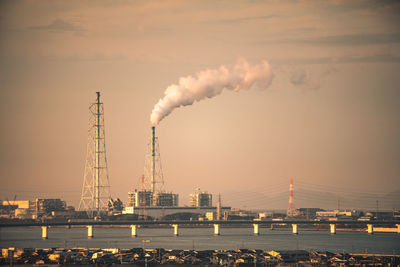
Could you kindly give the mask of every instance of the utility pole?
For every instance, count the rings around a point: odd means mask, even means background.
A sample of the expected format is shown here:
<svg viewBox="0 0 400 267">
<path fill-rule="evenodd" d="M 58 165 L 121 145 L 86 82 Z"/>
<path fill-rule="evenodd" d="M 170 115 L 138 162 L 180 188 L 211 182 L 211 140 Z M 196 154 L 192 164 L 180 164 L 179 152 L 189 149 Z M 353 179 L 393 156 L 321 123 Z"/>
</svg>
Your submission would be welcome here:
<svg viewBox="0 0 400 267">
<path fill-rule="evenodd" d="M 218 195 L 217 211 L 217 220 L 221 220 L 221 194 Z"/>
</svg>

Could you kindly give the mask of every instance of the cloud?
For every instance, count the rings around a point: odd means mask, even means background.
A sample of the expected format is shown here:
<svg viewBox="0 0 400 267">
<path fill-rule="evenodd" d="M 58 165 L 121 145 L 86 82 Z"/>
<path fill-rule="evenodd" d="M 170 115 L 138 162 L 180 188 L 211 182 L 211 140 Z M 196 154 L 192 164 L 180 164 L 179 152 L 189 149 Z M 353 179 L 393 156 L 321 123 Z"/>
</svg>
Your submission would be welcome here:
<svg viewBox="0 0 400 267">
<path fill-rule="evenodd" d="M 358 1 L 338 0 L 332 0 L 323 2 L 322 1 L 322 5 L 327 8 L 325 10 L 336 13 L 350 12 L 360 10 L 370 10 L 375 11 L 378 9 L 383 8 L 392 9 L 398 6 L 398 0 L 368 0 Z"/>
<path fill-rule="evenodd" d="M 320 57 L 298 58 L 280 58 L 270 59 L 270 62 L 274 64 L 320 64 L 343 63 L 341 64 L 350 63 L 400 63 L 400 58 L 386 53 L 376 54 L 364 56 L 359 56 L 355 55 L 351 56 L 335 57 Z"/>
<path fill-rule="evenodd" d="M 233 23 L 240 23 L 249 21 L 260 20 L 264 20 L 274 18 L 279 16 L 275 15 L 268 15 L 266 16 L 253 16 L 237 18 L 229 19 L 222 19 L 215 22 L 220 23 L 224 23 L 228 24 Z"/>
<path fill-rule="evenodd" d="M 317 67 L 317 68 L 305 65 L 283 65 L 275 68 L 274 71 L 279 82 L 280 83 L 285 84 L 287 82 L 294 87 L 301 89 L 303 91 L 311 91 L 320 89 L 324 85 L 326 80 L 329 76 L 333 75 L 341 70 L 334 66 L 327 65 L 322 67 Z"/>
<path fill-rule="evenodd" d="M 292 73 L 290 78 L 290 82 L 295 85 L 304 85 L 307 81 L 308 80 L 307 73 L 303 70 L 297 70 Z"/>
<path fill-rule="evenodd" d="M 81 34 L 86 31 L 85 29 L 79 26 L 60 19 L 54 19 L 50 24 L 44 25 L 34 26 L 28 27 L 28 29 L 33 30 L 40 30 L 54 32 L 60 33 L 69 32 L 77 34 Z"/>
<path fill-rule="evenodd" d="M 384 33 L 382 34 L 364 34 L 344 35 L 340 35 L 328 36 L 316 38 L 309 40 L 304 40 L 299 42 L 314 44 L 315 45 L 340 45 L 338 46 L 345 45 L 364 45 L 379 44 L 396 43 L 400 43 L 400 33 L 392 33 L 388 34 Z"/>
<path fill-rule="evenodd" d="M 48 55 L 44 58 L 50 61 L 75 62 L 94 62 L 115 61 L 121 61 L 126 60 L 129 58 L 125 55 L 120 53 L 106 53 L 108 54 L 100 53 L 74 53 L 72 54 L 68 54 L 60 55 L 54 54 L 52 55 Z"/>
<path fill-rule="evenodd" d="M 297 68 L 298 69 L 293 69 L 290 73 L 289 80 L 293 85 L 301 88 L 307 90 L 316 90 L 320 88 L 321 86 L 321 82 L 322 76 L 320 76 L 314 79 L 311 76 L 306 70 Z"/>
<path fill-rule="evenodd" d="M 70 56 L 62 58 L 61 59 L 63 60 L 77 62 L 84 62 L 103 61 L 119 61 L 127 59 L 125 58 L 127 57 L 122 54 L 112 54 L 108 55 L 102 54 L 95 54 L 87 55 L 75 54 Z"/>
<path fill-rule="evenodd" d="M 364 56 L 359 56 L 355 55 L 336 58 L 329 57 L 309 58 L 299 58 L 295 59 L 283 58 L 278 58 L 272 59 L 269 61 L 277 67 L 275 72 L 286 80 L 292 85 L 306 91 L 316 90 L 322 87 L 329 76 L 338 72 L 340 68 L 334 65 L 337 64 L 366 63 L 392 63 L 396 64 L 400 63 L 400 58 L 389 54 L 381 53 L 383 54 L 376 54 Z M 310 66 L 314 64 L 324 64 L 325 66 L 316 68 Z"/>
<path fill-rule="evenodd" d="M 396 57 L 390 54 L 374 54 L 376 55 L 362 56 L 355 56 L 343 57 L 337 60 L 336 61 L 336 62 L 345 63 L 355 63 L 359 62 L 370 63 L 400 63 L 400 57 Z"/>
<path fill-rule="evenodd" d="M 302 45 L 325 46 L 349 46 L 370 45 L 383 44 L 400 43 L 400 33 L 382 33 L 380 34 L 363 34 L 341 35 L 336 35 L 315 37 L 305 38 L 285 38 L 265 41 L 264 44 L 289 44 Z"/>
</svg>

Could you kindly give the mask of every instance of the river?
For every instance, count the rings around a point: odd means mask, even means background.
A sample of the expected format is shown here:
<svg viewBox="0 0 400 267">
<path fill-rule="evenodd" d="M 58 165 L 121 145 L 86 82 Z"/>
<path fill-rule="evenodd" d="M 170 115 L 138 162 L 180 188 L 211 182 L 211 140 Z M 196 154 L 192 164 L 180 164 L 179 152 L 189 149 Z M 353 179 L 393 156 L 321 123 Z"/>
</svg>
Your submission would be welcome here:
<svg viewBox="0 0 400 267">
<path fill-rule="evenodd" d="M 260 228 L 260 236 L 254 236 L 251 228 L 221 228 L 221 236 L 213 236 L 213 228 L 179 228 L 179 237 L 174 237 L 172 228 L 138 228 L 138 235 L 135 239 L 130 236 L 131 232 L 130 228 L 94 228 L 94 238 L 87 239 L 87 228 L 48 228 L 48 240 L 41 240 L 41 229 L 32 227 L 22 228 L 1 228 L 0 237 L 0 247 L 5 248 L 9 247 L 26 248 L 76 247 L 95 248 L 131 248 L 145 246 L 149 248 L 184 249 L 196 249 L 200 250 L 217 249 L 236 249 L 243 248 L 269 250 L 292 250 L 296 249 L 328 251 L 333 252 L 365 253 L 400 254 L 400 235 L 393 233 L 376 233 L 369 235 L 365 232 L 338 232 L 333 236 L 326 231 L 300 230 L 298 235 L 294 235 L 288 230 L 271 230 L 267 228 Z"/>
</svg>

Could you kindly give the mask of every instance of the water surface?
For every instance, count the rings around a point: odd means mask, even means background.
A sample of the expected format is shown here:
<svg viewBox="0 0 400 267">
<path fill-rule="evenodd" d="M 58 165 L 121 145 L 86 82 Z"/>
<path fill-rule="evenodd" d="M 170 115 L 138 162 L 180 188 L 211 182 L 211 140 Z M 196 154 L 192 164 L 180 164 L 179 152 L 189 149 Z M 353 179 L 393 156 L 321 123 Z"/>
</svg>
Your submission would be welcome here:
<svg viewBox="0 0 400 267">
<path fill-rule="evenodd" d="M 270 250 L 302 249 L 307 250 L 327 250 L 333 252 L 377 253 L 400 254 L 400 235 L 393 233 L 376 233 L 369 235 L 364 232 L 338 232 L 335 236 L 326 231 L 299 230 L 299 235 L 294 235 L 288 230 L 271 230 L 267 228 L 260 228 L 260 236 L 252 235 L 253 228 L 221 228 L 221 236 L 213 236 L 213 228 L 179 228 L 179 237 L 174 237 L 172 228 L 157 229 L 153 228 L 138 228 L 138 235 L 135 239 L 130 236 L 131 232 L 130 228 L 94 228 L 94 238 L 87 239 L 87 228 L 48 228 L 48 240 L 41 240 L 41 228 L 16 228 L 1 228 L 0 241 L 0 247 L 37 248 L 64 247 L 111 248 L 132 248 L 145 246 L 149 248 L 184 249 L 196 249 L 200 250 L 213 249 L 233 249 L 244 248 Z"/>
</svg>

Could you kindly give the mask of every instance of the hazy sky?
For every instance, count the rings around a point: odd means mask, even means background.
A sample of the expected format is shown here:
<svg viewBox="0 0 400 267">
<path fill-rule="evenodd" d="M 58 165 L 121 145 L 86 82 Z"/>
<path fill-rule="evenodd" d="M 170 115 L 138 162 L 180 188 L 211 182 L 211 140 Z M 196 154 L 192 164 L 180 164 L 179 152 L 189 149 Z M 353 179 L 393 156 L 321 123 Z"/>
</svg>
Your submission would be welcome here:
<svg viewBox="0 0 400 267">
<path fill-rule="evenodd" d="M 162 121 L 157 128 L 159 138 L 166 188 L 180 194 L 181 204 L 187 204 L 188 195 L 197 188 L 225 195 L 225 205 L 246 198 L 233 192 L 259 193 L 270 196 L 280 193 L 287 195 L 289 177 L 294 178 L 297 189 L 342 193 L 351 192 L 382 194 L 400 190 L 400 3 L 396 1 L 255 1 L 123 1 L 115 0 L 85 1 L 0 1 L 0 180 L 0 198 L 61 197 L 76 206 L 80 197 L 85 161 L 89 113 L 88 105 L 95 100 L 95 91 L 101 91 L 105 109 L 107 154 L 112 195 L 125 201 L 129 190 L 139 186 L 139 178 L 143 172 L 145 149 L 150 133 L 150 113 L 168 86 L 178 82 L 180 77 L 195 74 L 203 69 L 234 65 L 241 57 L 256 65 L 264 59 L 270 63 L 274 76 L 271 86 L 264 90 L 255 89 L 236 93 L 227 91 L 216 97 L 176 110 Z M 270 204 L 259 198 L 253 201 L 260 207 L 287 207 L 287 198 Z M 366 206 L 376 205 L 374 198 Z"/>
</svg>

